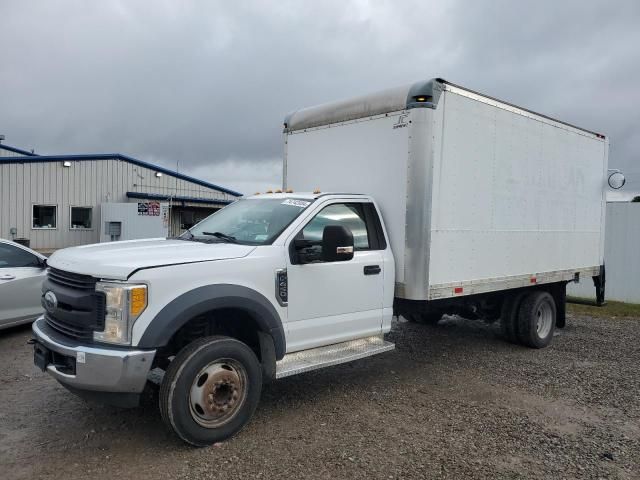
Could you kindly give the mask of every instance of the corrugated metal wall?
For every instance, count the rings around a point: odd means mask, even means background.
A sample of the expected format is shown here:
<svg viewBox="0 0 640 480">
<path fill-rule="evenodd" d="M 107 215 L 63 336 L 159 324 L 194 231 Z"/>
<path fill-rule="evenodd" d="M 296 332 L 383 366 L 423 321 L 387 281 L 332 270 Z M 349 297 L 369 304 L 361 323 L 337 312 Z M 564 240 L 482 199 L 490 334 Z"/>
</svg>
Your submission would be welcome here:
<svg viewBox="0 0 640 480">
<path fill-rule="evenodd" d="M 607 210 L 605 239 L 606 299 L 634 303 L 640 303 L 640 203 L 608 203 Z M 574 296 L 595 299 L 595 290 L 591 279 L 583 279 L 579 284 L 569 284 L 568 294 Z"/>
<path fill-rule="evenodd" d="M 18 229 L 17 237 L 30 238 L 32 248 L 46 250 L 99 242 L 100 204 L 107 202 L 129 202 L 126 191 L 226 200 L 235 200 L 229 194 L 165 174 L 160 177 L 154 176 L 156 171 L 117 159 L 98 160 L 72 161 L 71 167 L 63 167 L 63 162 L 22 163 L 0 164 L 0 237 L 11 239 L 10 230 L 13 226 Z M 55 229 L 32 229 L 32 208 L 34 204 L 57 205 L 57 225 Z M 71 206 L 93 206 L 93 224 L 90 230 L 70 229 L 70 210 Z"/>
</svg>

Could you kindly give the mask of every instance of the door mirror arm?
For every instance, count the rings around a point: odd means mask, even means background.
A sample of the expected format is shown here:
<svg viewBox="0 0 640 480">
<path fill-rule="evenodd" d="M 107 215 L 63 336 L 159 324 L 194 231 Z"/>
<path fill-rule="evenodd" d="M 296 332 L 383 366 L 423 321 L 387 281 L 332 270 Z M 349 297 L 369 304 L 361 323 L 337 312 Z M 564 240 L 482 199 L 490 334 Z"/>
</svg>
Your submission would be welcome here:
<svg viewBox="0 0 640 480">
<path fill-rule="evenodd" d="M 302 239 L 294 239 L 292 243 L 291 258 L 293 264 L 306 264 L 321 260 L 321 255 L 317 248 L 313 248 L 320 246 L 321 242 Z"/>
</svg>

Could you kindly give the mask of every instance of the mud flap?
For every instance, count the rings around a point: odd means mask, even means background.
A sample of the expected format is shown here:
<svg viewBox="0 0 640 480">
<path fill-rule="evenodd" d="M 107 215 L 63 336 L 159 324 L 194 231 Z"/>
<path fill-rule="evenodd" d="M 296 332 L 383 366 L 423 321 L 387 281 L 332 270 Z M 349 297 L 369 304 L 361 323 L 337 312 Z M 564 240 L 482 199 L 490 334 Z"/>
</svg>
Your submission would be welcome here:
<svg viewBox="0 0 640 480">
<path fill-rule="evenodd" d="M 605 284 L 606 280 L 605 275 L 605 266 L 604 264 L 600 266 L 600 270 L 599 275 L 592 277 L 596 291 L 596 303 L 598 306 L 602 306 L 606 303 L 605 300 Z"/>
</svg>

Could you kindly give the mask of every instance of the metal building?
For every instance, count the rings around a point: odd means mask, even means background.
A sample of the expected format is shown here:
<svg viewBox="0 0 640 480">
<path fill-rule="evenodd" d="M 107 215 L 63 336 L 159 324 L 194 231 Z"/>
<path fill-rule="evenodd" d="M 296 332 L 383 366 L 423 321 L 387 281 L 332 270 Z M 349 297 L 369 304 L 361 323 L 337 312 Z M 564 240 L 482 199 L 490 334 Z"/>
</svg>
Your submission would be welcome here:
<svg viewBox="0 0 640 480">
<path fill-rule="evenodd" d="M 640 304 L 640 287 L 638 283 L 640 276 L 640 248 L 638 248 L 638 240 L 640 236 L 640 203 L 622 202 L 611 202 L 607 204 L 604 260 L 606 267 L 606 299 Z M 595 290 L 591 278 L 584 278 L 577 284 L 569 283 L 567 293 L 569 295 L 595 300 Z"/>
<path fill-rule="evenodd" d="M 243 194 L 121 154 L 41 155 L 0 143 L 0 238 L 14 239 L 19 238 L 29 239 L 30 247 L 45 252 L 66 247 L 103 241 L 156 236 L 155 231 L 164 231 L 169 235 L 176 235 Z M 154 216 L 161 230 L 148 229 Z M 120 216 L 113 222 L 106 214 L 111 215 L 120 209 Z"/>
</svg>

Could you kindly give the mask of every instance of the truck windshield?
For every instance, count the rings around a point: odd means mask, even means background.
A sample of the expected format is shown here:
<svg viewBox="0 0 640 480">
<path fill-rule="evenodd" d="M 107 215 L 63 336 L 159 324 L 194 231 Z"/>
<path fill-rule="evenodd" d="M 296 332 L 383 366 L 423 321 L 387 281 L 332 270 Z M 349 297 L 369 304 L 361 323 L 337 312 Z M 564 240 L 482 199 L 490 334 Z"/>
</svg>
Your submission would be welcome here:
<svg viewBox="0 0 640 480">
<path fill-rule="evenodd" d="M 288 198 L 270 199 L 244 199 L 236 201 L 208 217 L 180 236 L 180 239 L 205 241 L 205 240 L 254 245 L 262 245 L 269 244 L 308 206 L 313 202 L 309 200 Z"/>
</svg>

